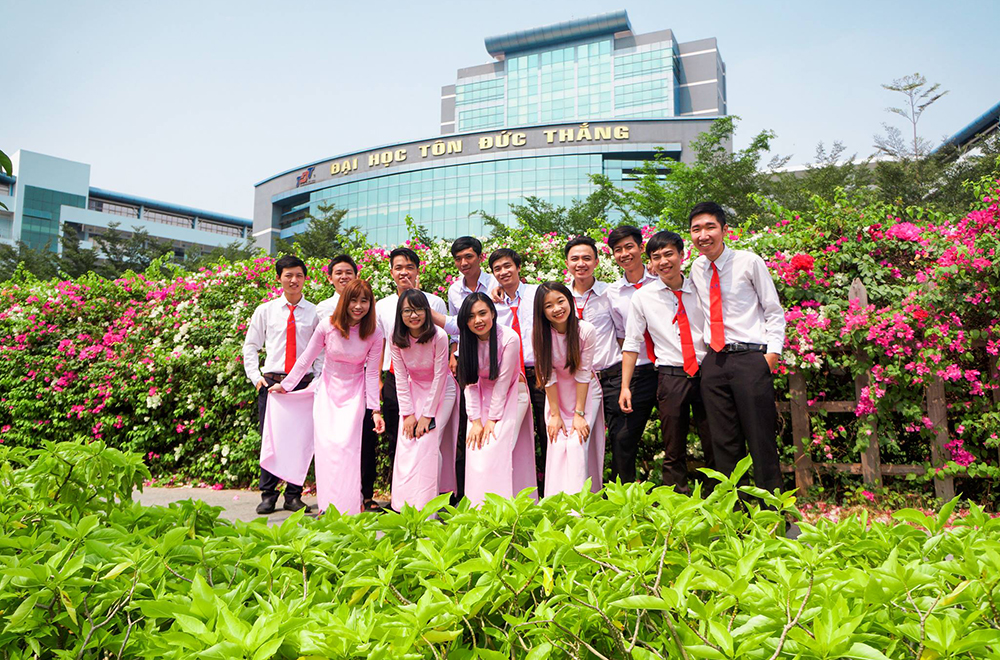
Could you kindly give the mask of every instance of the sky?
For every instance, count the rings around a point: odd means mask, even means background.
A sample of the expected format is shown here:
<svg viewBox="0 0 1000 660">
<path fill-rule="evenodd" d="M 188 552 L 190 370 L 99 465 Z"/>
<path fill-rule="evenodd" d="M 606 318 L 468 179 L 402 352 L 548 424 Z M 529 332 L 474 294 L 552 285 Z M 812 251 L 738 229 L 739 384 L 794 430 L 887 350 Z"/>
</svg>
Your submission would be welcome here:
<svg viewBox="0 0 1000 660">
<path fill-rule="evenodd" d="M 483 44 L 486 37 L 626 8 L 636 34 L 671 28 L 678 42 L 715 37 L 726 65 L 729 112 L 740 117 L 735 147 L 745 146 L 760 130 L 774 130 L 773 153 L 791 157 L 790 165 L 811 162 L 818 142 L 843 141 L 849 154 L 867 157 L 884 122 L 909 130 L 905 120 L 884 110 L 902 99 L 880 85 L 917 71 L 950 92 L 921 117 L 919 133 L 936 145 L 1000 101 L 1000 86 L 994 72 L 1000 49 L 995 30 L 1000 4 L 992 0 L 943 2 L 939 0 L 810 2 L 796 1 L 650 1 L 538 0 L 401 2 L 265 2 L 253 0 L 174 0 L 170 2 L 55 2 L 43 0 L 0 0 L 0 149 L 10 154 L 21 148 L 90 164 L 94 187 L 251 218 L 254 184 L 275 174 L 317 160 L 385 144 L 437 136 L 439 132 L 441 86 L 454 83 L 457 69 L 492 61 Z"/>
</svg>

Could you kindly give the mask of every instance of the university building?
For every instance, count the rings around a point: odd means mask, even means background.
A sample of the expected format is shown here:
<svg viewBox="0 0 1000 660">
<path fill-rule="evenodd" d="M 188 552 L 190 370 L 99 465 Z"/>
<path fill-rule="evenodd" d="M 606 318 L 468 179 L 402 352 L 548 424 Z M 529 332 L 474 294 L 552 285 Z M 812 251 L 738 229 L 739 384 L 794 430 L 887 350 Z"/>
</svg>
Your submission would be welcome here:
<svg viewBox="0 0 1000 660">
<path fill-rule="evenodd" d="M 200 255 L 217 247 L 244 241 L 252 228 L 252 221 L 246 219 L 96 188 L 90 186 L 90 165 L 24 150 L 12 154 L 13 176 L 0 174 L 0 201 L 8 210 L 0 209 L 0 242 L 12 245 L 23 242 L 32 248 L 60 252 L 63 225 L 68 224 L 75 228 L 84 248 L 94 248 L 93 237 L 107 231 L 112 222 L 119 222 L 121 232 L 128 234 L 136 228 L 142 228 L 152 237 L 172 245 L 177 256 Z"/>
<path fill-rule="evenodd" d="M 277 238 L 290 239 L 306 228 L 306 214 L 327 203 L 348 211 L 346 223 L 360 227 L 374 244 L 397 244 L 406 238 L 405 218 L 407 214 L 437 237 L 484 234 L 480 210 L 510 224 L 513 220 L 509 207 L 533 195 L 557 205 L 569 205 L 574 198 L 585 198 L 594 188 L 588 176 L 601 173 L 627 189 L 637 167 L 660 152 L 683 163 L 693 160 L 688 144 L 727 111 L 725 68 L 714 37 L 681 43 L 669 29 L 636 35 L 625 10 L 485 39 L 492 62 L 458 70 L 456 83 L 442 87 L 440 135 L 433 137 L 343 154 L 278 173 L 255 185 L 253 235 L 258 245 L 272 252 Z"/>
</svg>

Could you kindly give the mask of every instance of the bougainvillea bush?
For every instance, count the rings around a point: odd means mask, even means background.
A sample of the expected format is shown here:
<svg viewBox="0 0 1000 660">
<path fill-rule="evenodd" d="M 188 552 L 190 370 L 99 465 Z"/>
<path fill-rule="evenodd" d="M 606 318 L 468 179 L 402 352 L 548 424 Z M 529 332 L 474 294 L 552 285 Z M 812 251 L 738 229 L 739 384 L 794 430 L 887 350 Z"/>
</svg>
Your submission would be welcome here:
<svg viewBox="0 0 1000 660">
<path fill-rule="evenodd" d="M 989 497 L 996 477 L 1000 414 L 989 364 L 1000 346 L 998 319 L 1000 224 L 996 182 L 984 181 L 970 191 L 970 210 L 964 217 L 946 217 L 917 208 L 899 209 L 856 197 L 815 201 L 812 209 L 793 213 L 760 199 L 761 217 L 773 219 L 754 230 L 732 223 L 731 245 L 756 251 L 769 263 L 786 309 L 788 332 L 778 385 L 783 399 L 786 373 L 794 369 L 807 375 L 810 400 L 853 400 L 853 375 L 870 371 L 873 380 L 852 414 L 813 415 L 810 448 L 814 461 L 856 462 L 875 421 L 884 463 L 929 463 L 932 429 L 924 408 L 924 387 L 933 374 L 944 379 L 949 405 L 949 460 L 939 468 L 952 475 L 977 477 L 958 482 L 967 495 Z M 174 475 L 211 485 L 243 485 L 254 479 L 259 442 L 255 428 L 254 390 L 244 374 L 239 351 L 253 307 L 278 294 L 272 257 L 262 255 L 252 260 L 218 264 L 191 275 L 158 261 L 146 272 L 111 281 L 90 274 L 72 281 L 38 281 L 21 272 L 0 289 L 0 443 L 37 447 L 41 440 L 95 440 L 143 454 L 154 476 Z M 566 237 L 513 230 L 501 241 L 525 256 L 522 275 L 529 281 L 565 278 L 562 250 Z M 442 294 L 456 275 L 446 240 L 409 243 L 424 260 L 420 284 L 427 290 Z M 385 247 L 358 248 L 355 258 L 378 296 L 392 292 Z M 304 295 L 315 303 L 333 293 L 322 272 L 325 263 L 314 261 Z M 641 457 L 645 474 L 657 480 L 655 421 L 645 435 Z M 856 277 L 867 286 L 869 306 L 848 304 L 848 287 Z M 605 244 L 597 277 L 612 281 L 620 276 Z M 791 430 L 785 429 L 781 441 L 786 460 L 791 458 Z M 602 242 L 609 228 L 596 226 L 591 234 Z M 486 238 L 484 257 L 501 242 Z M 644 227 L 647 236 L 658 228 Z"/>
<path fill-rule="evenodd" d="M 848 658 L 863 660 L 1000 658 L 1000 522 L 975 505 L 949 525 L 957 498 L 932 517 L 915 510 L 900 510 L 888 524 L 859 517 L 803 525 L 799 542 L 782 534 L 794 500 L 743 486 L 745 494 L 764 496 L 775 510 L 740 509 L 734 482 L 724 478 L 710 496 L 687 496 L 646 483 L 608 486 L 602 494 L 556 495 L 537 504 L 526 493 L 513 500 L 490 496 L 480 510 L 447 506 L 445 495 L 421 511 L 343 516 L 330 512 L 313 521 L 297 513 L 280 526 L 219 520 L 219 510 L 192 499 L 166 507 L 144 507 L 131 501 L 132 490 L 148 473 L 140 458 L 95 443 L 47 443 L 42 449 L 0 448 L 0 659 L 56 658 L 237 659 L 253 660 L 330 658 L 499 660 L 522 658 L 744 659 L 749 660 Z M 737 479 L 750 465 L 746 459 L 732 476 Z"/>
</svg>

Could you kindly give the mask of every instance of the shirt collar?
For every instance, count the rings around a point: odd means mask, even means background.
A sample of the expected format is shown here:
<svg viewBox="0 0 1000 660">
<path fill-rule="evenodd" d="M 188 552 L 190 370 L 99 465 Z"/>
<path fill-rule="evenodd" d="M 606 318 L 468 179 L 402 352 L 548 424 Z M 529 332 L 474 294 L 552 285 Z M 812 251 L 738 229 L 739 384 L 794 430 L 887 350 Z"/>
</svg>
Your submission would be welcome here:
<svg viewBox="0 0 1000 660">
<path fill-rule="evenodd" d="M 582 292 L 577 292 L 571 283 L 570 287 L 572 293 L 573 292 L 575 297 L 585 295 L 592 291 L 595 295 L 601 295 L 609 285 L 595 278 L 594 283 L 590 289 Z"/>
<path fill-rule="evenodd" d="M 459 280 L 460 286 L 462 291 L 472 293 L 479 290 L 481 285 L 484 290 L 488 290 L 490 276 L 486 271 L 481 269 L 481 271 L 477 281 L 477 285 L 475 290 L 469 289 L 466 284 L 464 275 L 460 276 Z"/>
<path fill-rule="evenodd" d="M 509 305 L 513 303 L 516 300 L 523 300 L 528 285 L 520 281 L 514 298 L 509 297 L 506 292 L 507 291 L 501 289 L 503 293 L 502 294 L 503 302 Z"/>
<path fill-rule="evenodd" d="M 632 283 L 628 281 L 624 274 L 622 276 L 618 281 L 619 288 L 628 287 L 645 286 L 654 280 L 659 281 L 659 277 L 652 274 L 647 267 L 644 266 L 643 275 L 637 283 Z"/>
<path fill-rule="evenodd" d="M 293 305 L 287 299 L 284 292 L 275 301 L 280 304 L 281 307 L 292 306 L 297 307 L 295 308 L 301 307 L 307 302 L 304 293 L 301 297 L 297 303 Z"/>
<path fill-rule="evenodd" d="M 733 256 L 733 250 L 724 245 L 723 250 L 715 262 L 716 267 L 721 270 Z M 706 257 L 705 267 L 707 271 L 711 271 L 711 265 L 714 263 Z"/>
</svg>

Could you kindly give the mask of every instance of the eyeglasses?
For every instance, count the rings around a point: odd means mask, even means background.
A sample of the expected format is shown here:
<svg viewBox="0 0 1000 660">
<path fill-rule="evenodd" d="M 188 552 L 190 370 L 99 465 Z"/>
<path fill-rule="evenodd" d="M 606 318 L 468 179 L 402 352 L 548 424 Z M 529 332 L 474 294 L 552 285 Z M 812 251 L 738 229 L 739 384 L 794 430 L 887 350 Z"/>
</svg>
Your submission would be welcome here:
<svg viewBox="0 0 1000 660">
<path fill-rule="evenodd" d="M 423 315 L 426 311 L 423 309 L 403 308 L 401 311 L 401 315 L 406 316 L 415 317 Z"/>
</svg>

